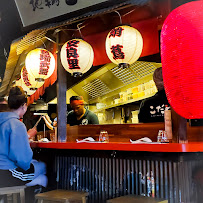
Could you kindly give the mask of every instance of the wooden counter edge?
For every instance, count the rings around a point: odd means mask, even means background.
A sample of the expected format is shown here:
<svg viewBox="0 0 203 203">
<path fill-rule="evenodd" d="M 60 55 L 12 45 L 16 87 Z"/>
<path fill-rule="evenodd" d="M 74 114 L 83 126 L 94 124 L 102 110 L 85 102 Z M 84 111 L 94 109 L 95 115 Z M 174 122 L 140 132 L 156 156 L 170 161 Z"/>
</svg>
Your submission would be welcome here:
<svg viewBox="0 0 203 203">
<path fill-rule="evenodd" d="M 31 142 L 30 145 L 33 148 L 39 148 L 60 149 L 66 149 L 87 150 L 103 150 L 130 151 L 139 151 L 160 152 L 203 152 L 203 142 L 195 143 L 188 143 L 184 144 L 178 143 L 141 143 L 137 144 L 125 143 L 112 142 L 108 143 L 86 143 L 66 142 L 56 142 L 58 143 L 52 142 L 47 143 L 39 142 Z"/>
</svg>

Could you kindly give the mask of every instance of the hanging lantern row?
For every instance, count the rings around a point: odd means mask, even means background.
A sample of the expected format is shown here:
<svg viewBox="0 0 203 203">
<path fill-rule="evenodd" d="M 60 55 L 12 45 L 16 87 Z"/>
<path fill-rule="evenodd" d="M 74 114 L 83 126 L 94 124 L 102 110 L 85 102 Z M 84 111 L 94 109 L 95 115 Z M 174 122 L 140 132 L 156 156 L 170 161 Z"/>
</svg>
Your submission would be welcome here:
<svg viewBox="0 0 203 203">
<path fill-rule="evenodd" d="M 143 40 L 141 35 L 138 30 L 132 27 L 128 26 L 118 26 L 111 30 L 108 34 L 106 40 L 106 51 L 107 55 L 112 62 L 119 65 L 119 67 L 127 67 L 131 64 L 135 62 L 140 56 L 142 51 L 143 45 Z M 55 68 L 55 61 L 54 57 L 51 52 L 41 48 L 37 48 L 37 49 L 30 51 L 27 56 L 25 62 L 25 66 L 21 72 L 21 77 L 26 86 L 31 89 L 36 89 L 42 86 L 45 79 L 51 76 Z M 60 55 L 62 64 L 66 71 L 70 73 L 75 77 L 81 76 L 90 69 L 93 63 L 94 58 L 94 54 L 93 49 L 90 44 L 81 39 L 73 39 L 66 42 L 62 47 Z"/>
<path fill-rule="evenodd" d="M 141 35 L 139 31 L 136 29 L 132 27 L 128 26 L 118 26 L 111 30 L 108 34 L 106 40 L 106 52 L 110 60 L 114 63 L 119 65 L 119 67 L 128 67 L 130 63 L 131 64 L 138 60 L 142 52 L 143 46 L 143 40 Z"/>
<path fill-rule="evenodd" d="M 143 46 L 143 40 L 141 35 L 139 31 L 133 27 L 127 26 L 118 26 L 110 31 L 106 39 L 106 51 L 107 55 L 112 62 L 119 65 L 119 67 L 127 67 L 131 64 L 135 62 L 140 56 L 142 52 Z M 61 50 L 61 62 L 64 68 L 75 77 L 81 76 L 84 73 L 88 71 L 91 67 L 93 63 L 94 55 L 93 50 L 90 44 L 89 44 L 83 40 L 79 39 L 73 39 L 66 42 L 63 46 Z"/>
<path fill-rule="evenodd" d="M 93 63 L 94 57 L 94 53 L 92 48 L 90 44 L 89 44 L 83 40 L 79 39 L 73 39 L 68 41 L 62 46 L 61 53 L 61 62 L 66 71 L 67 71 L 70 73 L 75 77 L 77 77 L 81 76 L 90 69 Z"/>
</svg>

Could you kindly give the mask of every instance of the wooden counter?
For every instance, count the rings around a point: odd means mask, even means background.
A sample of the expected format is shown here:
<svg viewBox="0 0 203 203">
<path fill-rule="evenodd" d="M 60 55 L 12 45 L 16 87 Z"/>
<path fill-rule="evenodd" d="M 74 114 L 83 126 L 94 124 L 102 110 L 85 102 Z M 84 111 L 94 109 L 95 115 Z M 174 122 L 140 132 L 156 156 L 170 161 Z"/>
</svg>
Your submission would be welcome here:
<svg viewBox="0 0 203 203">
<path fill-rule="evenodd" d="M 70 143 L 75 143 L 77 138 L 78 140 L 83 139 L 89 137 L 95 138 L 93 139 L 97 141 L 99 140 L 99 134 L 101 130 L 105 130 L 107 131 L 109 135 L 110 143 L 124 143 L 128 144 L 130 139 L 132 140 L 136 140 L 144 137 L 148 137 L 154 142 L 156 142 L 159 129 L 160 130 L 164 130 L 164 123 L 147 123 L 143 124 L 117 124 L 95 125 L 89 125 L 71 126 L 67 126 L 67 142 Z M 193 126 L 191 127 L 188 123 L 187 128 L 187 133 L 188 141 L 189 143 L 198 142 L 202 142 L 203 144 L 203 126 Z M 49 140 L 49 134 L 55 131 L 46 131 L 46 136 Z M 182 145 L 177 145 L 178 148 L 182 148 Z M 38 134 L 44 134 L 43 132 L 39 132 Z M 64 143 L 60 145 L 60 146 L 64 147 Z M 156 148 L 156 145 L 155 147 L 152 148 Z M 49 145 L 52 146 L 54 145 Z M 111 145 L 106 145 L 109 146 Z M 119 145 L 114 145 L 117 146 Z"/>
<path fill-rule="evenodd" d="M 202 193 L 203 181 L 200 182 L 203 172 L 203 126 L 191 126 L 187 125 L 187 135 L 189 143 L 185 144 L 179 143 L 156 143 L 158 131 L 164 129 L 164 123 L 150 123 L 146 124 L 120 124 L 76 126 L 67 127 L 67 142 L 51 143 L 34 142 L 30 144 L 34 153 L 34 158 L 45 162 L 47 166 L 48 185 L 51 189 L 64 189 L 82 191 L 89 191 L 88 203 L 102 202 L 119 196 L 135 194 L 137 195 L 152 196 L 159 198 L 168 199 L 169 203 L 190 202 L 201 202 L 203 194 Z M 89 137 L 91 137 L 98 142 L 100 130 L 106 130 L 109 135 L 110 143 L 77 143 L 76 139 L 80 140 Z M 148 137 L 155 143 L 146 143 L 132 144 L 129 139 L 136 140 L 144 137 Z M 48 139 L 51 132 L 45 132 Z"/>
<path fill-rule="evenodd" d="M 132 151 L 161 152 L 203 152 L 203 142 L 195 143 L 179 144 L 181 143 L 149 143 L 151 144 L 146 143 L 142 144 L 120 143 L 79 143 L 72 142 L 60 143 L 51 143 L 53 142 L 47 143 L 38 142 L 34 142 L 30 144 L 32 148 L 41 148 L 60 149 L 64 149 L 91 150 L 105 150 L 126 151 Z"/>
</svg>

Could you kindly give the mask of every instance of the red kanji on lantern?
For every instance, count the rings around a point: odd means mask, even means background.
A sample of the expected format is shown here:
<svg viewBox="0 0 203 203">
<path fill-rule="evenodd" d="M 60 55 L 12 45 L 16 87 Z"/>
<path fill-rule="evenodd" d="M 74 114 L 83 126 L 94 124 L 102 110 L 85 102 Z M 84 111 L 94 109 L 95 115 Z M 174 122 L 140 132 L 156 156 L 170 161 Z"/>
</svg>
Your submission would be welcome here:
<svg viewBox="0 0 203 203">
<path fill-rule="evenodd" d="M 125 57 L 125 55 L 122 51 L 123 46 L 118 44 L 116 46 L 112 46 L 111 49 L 112 54 L 113 52 L 113 57 L 115 60 L 118 59 L 124 59 Z"/>
<path fill-rule="evenodd" d="M 41 50 L 40 59 L 40 63 L 39 74 L 43 75 L 47 75 L 48 73 L 49 68 L 50 64 L 50 60 L 51 58 L 48 51 L 44 50 Z"/>
<path fill-rule="evenodd" d="M 79 41 L 77 40 L 70 40 L 72 41 L 68 41 L 67 44 L 67 49 L 71 47 L 78 47 L 78 45 Z"/>
<path fill-rule="evenodd" d="M 68 41 L 62 46 L 60 54 L 61 58 L 61 62 L 66 71 L 67 71 L 73 75 L 74 77 L 78 77 L 83 75 L 82 74 L 88 71 L 91 67 L 93 62 L 94 56 L 93 50 L 90 44 L 89 44 L 83 40 L 79 39 L 73 39 L 69 41 Z"/>
<path fill-rule="evenodd" d="M 78 58 L 77 49 L 70 47 L 71 48 L 67 49 L 67 58 L 72 58 L 70 57 L 77 58 Z"/>
<path fill-rule="evenodd" d="M 72 69 L 80 69 L 80 67 L 78 65 L 78 60 L 76 59 L 68 59 L 69 68 Z"/>
<path fill-rule="evenodd" d="M 118 36 L 119 38 L 122 34 L 122 31 L 125 30 L 121 27 L 117 27 L 113 29 L 112 29 L 109 35 L 109 38 L 112 37 Z"/>
<path fill-rule="evenodd" d="M 77 40 L 71 40 L 73 41 L 69 41 L 67 44 L 66 50 L 67 54 L 67 60 L 69 65 L 69 69 L 80 69 L 79 65 L 78 64 L 78 58 L 79 56 L 77 52 L 77 49 L 79 41 Z"/>
<path fill-rule="evenodd" d="M 24 66 L 22 71 L 23 79 L 23 80 L 26 86 L 31 86 L 31 84 L 28 77 L 28 73 L 25 67 Z"/>
<path fill-rule="evenodd" d="M 107 55 L 112 62 L 116 64 L 122 64 L 122 67 L 124 67 L 123 64 L 131 64 L 135 62 L 140 56 L 142 52 L 143 44 L 143 40 L 141 35 L 139 31 L 136 29 L 132 27 L 128 26 L 118 26 L 111 30 L 108 34 L 106 38 L 106 51 Z"/>
</svg>

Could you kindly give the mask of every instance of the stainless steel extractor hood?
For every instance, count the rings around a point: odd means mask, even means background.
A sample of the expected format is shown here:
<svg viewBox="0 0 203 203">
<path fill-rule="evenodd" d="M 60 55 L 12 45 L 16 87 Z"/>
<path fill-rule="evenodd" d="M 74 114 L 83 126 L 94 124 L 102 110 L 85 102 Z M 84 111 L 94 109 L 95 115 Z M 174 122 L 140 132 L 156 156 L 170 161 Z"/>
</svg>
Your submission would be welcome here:
<svg viewBox="0 0 203 203">
<path fill-rule="evenodd" d="M 161 63 L 149 62 L 139 61 L 134 62 L 129 68 L 120 68 L 114 64 L 109 64 L 105 65 L 91 75 L 87 78 L 77 84 L 67 91 L 67 94 L 70 94 L 71 91 L 74 91 L 78 95 L 82 95 L 85 101 L 89 104 L 93 104 L 99 102 L 105 98 L 110 97 L 117 94 L 122 91 L 124 91 L 128 88 L 132 87 L 136 84 L 142 83 L 142 80 L 148 76 L 152 76 L 153 73 L 156 68 L 161 67 Z"/>
</svg>

